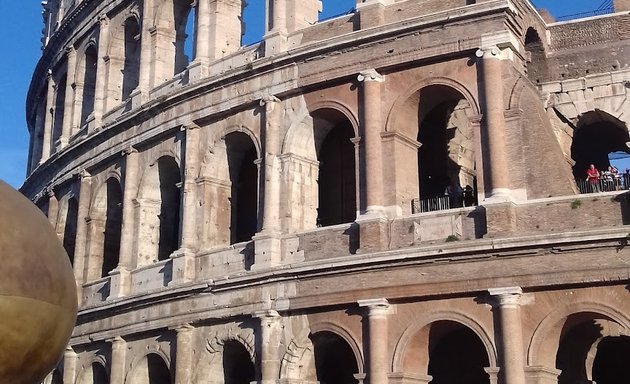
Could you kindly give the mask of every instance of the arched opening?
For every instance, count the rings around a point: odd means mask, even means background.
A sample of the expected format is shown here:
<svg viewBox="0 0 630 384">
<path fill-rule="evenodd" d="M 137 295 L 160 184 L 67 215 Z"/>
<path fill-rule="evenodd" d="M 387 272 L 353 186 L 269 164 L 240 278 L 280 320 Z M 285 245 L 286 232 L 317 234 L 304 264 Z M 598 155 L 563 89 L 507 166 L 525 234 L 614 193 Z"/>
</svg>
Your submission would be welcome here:
<svg viewBox="0 0 630 384">
<path fill-rule="evenodd" d="M 55 369 L 52 373 L 51 380 L 50 384 L 63 384 L 63 377 L 61 373 L 58 369 Z"/>
<path fill-rule="evenodd" d="M 265 5 L 268 1 L 252 1 L 242 0 L 241 34 L 241 45 L 244 46 L 251 45 L 261 41 L 265 34 L 265 22 L 255 22 L 262 19 L 260 18 L 266 14 Z"/>
<path fill-rule="evenodd" d="M 476 205 L 476 177 L 474 153 L 473 130 L 466 112 L 469 107 L 469 103 L 460 92 L 450 87 L 441 85 L 433 85 L 423 88 L 419 93 L 418 118 L 418 128 L 417 141 L 421 144 L 418 150 L 417 158 L 418 168 L 419 201 L 414 206 L 414 212 L 422 212 Z"/>
<path fill-rule="evenodd" d="M 187 0 L 173 2 L 174 10 L 175 42 L 175 58 L 174 75 L 178 74 L 185 70 L 194 58 L 194 47 L 195 43 L 194 39 L 195 21 L 195 9 L 192 2 Z"/>
<path fill-rule="evenodd" d="M 230 340 L 225 342 L 223 352 L 223 362 L 224 384 L 248 384 L 251 382 L 255 381 L 255 368 L 249 353 L 241 343 L 235 340 Z"/>
<path fill-rule="evenodd" d="M 617 353 L 630 353 L 630 338 L 617 336 L 623 331 L 620 325 L 604 316 L 596 313 L 585 312 L 570 315 L 566 320 L 560 334 L 559 344 L 556 356 L 556 368 L 562 371 L 558 379 L 558 384 L 589 383 L 595 380 L 598 384 L 607 383 L 627 382 L 630 377 L 627 367 L 627 362 L 622 359 L 628 356 L 623 354 L 620 361 L 617 357 Z"/>
<path fill-rule="evenodd" d="M 80 125 L 83 126 L 94 111 L 96 81 L 98 57 L 97 48 L 92 44 L 87 47 L 84 58 L 83 75 L 83 83 L 82 104 Z"/>
<path fill-rule="evenodd" d="M 620 336 L 616 337 L 606 337 L 601 340 L 597 347 L 597 353 L 594 360 L 592 380 L 598 384 L 625 384 L 630 382 L 630 371 L 628 368 L 628 358 L 630 355 L 630 337 L 626 336 Z"/>
<path fill-rule="evenodd" d="M 60 218 L 61 222 L 58 224 L 62 228 L 63 238 L 62 244 L 67 253 L 72 264 L 74 263 L 74 259 L 76 239 L 76 235 L 78 220 L 78 202 L 76 198 L 73 197 L 68 199 L 66 208 L 65 215 Z"/>
<path fill-rule="evenodd" d="M 64 109 L 66 94 L 67 75 L 65 74 L 55 83 L 55 96 L 53 116 L 52 137 L 51 144 L 50 153 L 54 153 L 57 144 L 62 134 L 64 119 Z"/>
<path fill-rule="evenodd" d="M 181 179 L 179 167 L 174 158 L 166 156 L 159 158 L 157 165 L 158 167 L 160 198 L 159 231 L 158 260 L 166 260 L 178 248 L 179 238 L 180 204 L 181 199 L 179 185 Z"/>
<path fill-rule="evenodd" d="M 79 384 L 109 384 L 109 376 L 104 366 L 98 362 L 94 362 L 88 367 L 84 370 L 80 377 L 78 381 Z"/>
<path fill-rule="evenodd" d="M 122 100 L 126 100 L 137 87 L 139 83 L 140 48 L 141 30 L 138 20 L 134 17 L 129 17 L 124 24 L 124 62 L 123 67 Z"/>
<path fill-rule="evenodd" d="M 123 199 L 121 186 L 117 179 L 113 178 L 109 178 L 106 183 L 107 193 L 106 218 L 104 230 L 103 249 L 103 260 L 101 276 L 106 276 L 118 266 L 122 224 L 122 207 Z"/>
<path fill-rule="evenodd" d="M 171 372 L 161 356 L 151 353 L 140 360 L 134 368 L 130 379 L 129 384 L 172 384 Z"/>
<path fill-rule="evenodd" d="M 601 173 L 610 167 L 609 155 L 614 152 L 621 152 L 630 153 L 630 149 L 626 143 L 630 143 L 630 138 L 627 127 L 624 123 L 602 111 L 592 111 L 581 116 L 573 135 L 573 139 L 571 147 L 571 156 L 574 161 L 573 174 L 580 190 L 582 193 L 606 190 L 613 190 L 617 187 L 615 182 L 609 183 Z M 599 181 L 594 178 L 587 179 L 587 173 L 591 163 L 600 173 Z"/>
<path fill-rule="evenodd" d="M 526 33 L 525 40 L 525 50 L 529 53 L 529 57 L 527 59 L 527 72 L 529 80 L 537 84 L 539 84 L 548 78 L 548 72 L 546 64 L 546 54 L 544 45 L 536 29 L 529 27 Z"/>
<path fill-rule="evenodd" d="M 230 243 L 236 243 L 250 240 L 257 231 L 258 227 L 258 167 L 255 162 L 258 158 L 255 145 L 247 134 L 240 132 L 234 132 L 225 136 L 229 174 L 231 186 L 230 209 L 231 213 L 230 232 Z"/>
<path fill-rule="evenodd" d="M 431 325 L 429 333 L 429 355 L 428 374 L 432 376 L 431 384 L 490 384 L 490 379 L 484 368 L 489 367 L 489 360 L 487 352 L 483 343 L 477 334 L 469 328 L 459 323 L 452 321 L 439 321 Z"/>
<path fill-rule="evenodd" d="M 358 383 L 354 376 L 355 374 L 359 373 L 357 359 L 350 345 L 342 337 L 335 333 L 327 331 L 320 331 L 309 336 L 313 344 L 317 379 L 319 382 L 329 384 L 341 384 Z"/>
<path fill-rule="evenodd" d="M 319 162 L 317 224 L 321 226 L 327 226 L 351 222 L 355 220 L 357 211 L 356 168 L 355 146 L 352 140 L 355 136 L 355 132 L 351 123 L 343 113 L 333 109 L 321 109 L 312 114 L 317 157 Z"/>
</svg>

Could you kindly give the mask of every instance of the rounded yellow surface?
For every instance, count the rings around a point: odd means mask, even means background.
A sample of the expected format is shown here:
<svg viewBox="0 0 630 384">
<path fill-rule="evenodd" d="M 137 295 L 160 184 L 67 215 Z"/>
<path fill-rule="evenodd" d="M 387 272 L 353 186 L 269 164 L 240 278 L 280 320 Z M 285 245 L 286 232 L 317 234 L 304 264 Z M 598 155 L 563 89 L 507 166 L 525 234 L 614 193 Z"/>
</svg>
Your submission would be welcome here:
<svg viewBox="0 0 630 384">
<path fill-rule="evenodd" d="M 41 381 L 45 375 L 53 369 L 62 355 L 76 321 L 77 307 L 76 285 L 69 259 L 47 218 L 28 199 L 0 180 L 0 317 L 0 383 L 29 384 Z"/>
</svg>

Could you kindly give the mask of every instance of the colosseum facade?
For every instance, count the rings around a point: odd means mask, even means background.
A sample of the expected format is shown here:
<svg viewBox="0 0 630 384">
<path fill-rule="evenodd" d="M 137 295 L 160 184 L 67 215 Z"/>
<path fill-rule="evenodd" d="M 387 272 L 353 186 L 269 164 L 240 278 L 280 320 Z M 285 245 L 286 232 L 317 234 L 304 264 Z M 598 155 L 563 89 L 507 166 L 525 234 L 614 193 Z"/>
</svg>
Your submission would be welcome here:
<svg viewBox="0 0 630 384">
<path fill-rule="evenodd" d="M 494 384 L 628 383 L 627 357 L 630 352 L 630 228 L 630 175 L 584 183 L 589 163 L 604 171 L 609 153 L 630 150 L 630 0 L 615 0 L 612 12 L 556 23 L 526 0 L 357 0 L 354 12 L 324 21 L 317 17 L 330 0 L 266 0 L 264 40 L 243 46 L 245 0 L 46 0 L 44 6 L 44 48 L 29 90 L 26 115 L 31 136 L 28 175 L 22 191 L 48 215 L 73 263 L 80 305 L 76 328 L 60 364 L 46 379 L 46 384 L 236 384 L 247 383 Z M 194 34 L 186 36 L 192 19 Z"/>
</svg>

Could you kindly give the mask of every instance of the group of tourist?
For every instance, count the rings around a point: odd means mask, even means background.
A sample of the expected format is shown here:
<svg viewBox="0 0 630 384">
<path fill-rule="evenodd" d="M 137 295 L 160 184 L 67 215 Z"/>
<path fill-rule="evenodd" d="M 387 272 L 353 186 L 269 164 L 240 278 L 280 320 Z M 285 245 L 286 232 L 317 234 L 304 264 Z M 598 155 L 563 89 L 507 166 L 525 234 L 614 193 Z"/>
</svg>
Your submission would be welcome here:
<svg viewBox="0 0 630 384">
<path fill-rule="evenodd" d="M 589 188 L 589 192 L 611 191 L 623 189 L 627 189 L 630 185 L 630 169 L 626 169 L 625 173 L 621 175 L 617 168 L 611 165 L 605 171 L 599 171 L 594 164 L 590 164 L 586 172 L 586 178 Z"/>
<path fill-rule="evenodd" d="M 463 189 L 460 184 L 455 181 L 447 186 L 445 193 L 449 198 L 449 204 L 450 208 L 467 207 L 475 205 L 475 196 L 473 187 L 467 184 Z"/>
</svg>

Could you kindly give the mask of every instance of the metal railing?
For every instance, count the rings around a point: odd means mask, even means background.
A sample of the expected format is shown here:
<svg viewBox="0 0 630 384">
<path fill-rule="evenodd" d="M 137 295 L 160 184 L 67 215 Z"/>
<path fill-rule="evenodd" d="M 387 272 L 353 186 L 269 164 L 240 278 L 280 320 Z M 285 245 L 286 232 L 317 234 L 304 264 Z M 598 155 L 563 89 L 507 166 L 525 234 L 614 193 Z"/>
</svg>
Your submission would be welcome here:
<svg viewBox="0 0 630 384">
<path fill-rule="evenodd" d="M 596 182 L 590 182 L 583 179 L 575 181 L 581 194 L 589 193 L 608 192 L 614 191 L 625 190 L 630 189 L 630 174 L 623 174 L 616 177 L 605 177 L 601 178 Z"/>
</svg>

